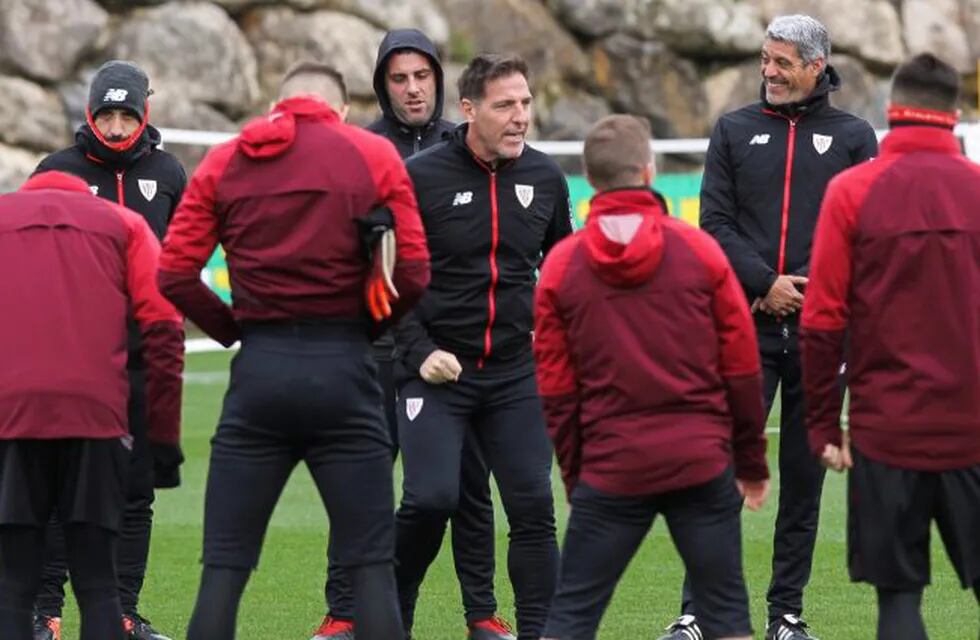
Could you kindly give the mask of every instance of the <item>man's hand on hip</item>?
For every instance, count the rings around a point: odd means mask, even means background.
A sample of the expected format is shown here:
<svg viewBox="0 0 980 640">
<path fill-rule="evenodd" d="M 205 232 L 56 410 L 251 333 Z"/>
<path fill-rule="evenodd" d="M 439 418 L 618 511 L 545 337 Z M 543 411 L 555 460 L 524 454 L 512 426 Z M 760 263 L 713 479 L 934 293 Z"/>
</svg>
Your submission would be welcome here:
<svg viewBox="0 0 980 640">
<path fill-rule="evenodd" d="M 429 354 L 429 355 L 422 364 L 419 371 L 422 378 L 425 382 L 432 384 L 440 384 L 451 381 L 458 381 L 462 368 L 456 356 L 444 350 L 438 349 Z"/>
</svg>

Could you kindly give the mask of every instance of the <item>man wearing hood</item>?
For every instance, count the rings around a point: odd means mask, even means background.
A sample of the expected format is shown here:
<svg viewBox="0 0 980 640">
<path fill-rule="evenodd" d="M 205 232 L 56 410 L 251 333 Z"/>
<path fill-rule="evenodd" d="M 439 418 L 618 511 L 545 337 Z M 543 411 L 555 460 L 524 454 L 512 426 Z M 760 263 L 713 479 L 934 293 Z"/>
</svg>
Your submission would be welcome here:
<svg viewBox="0 0 980 640">
<path fill-rule="evenodd" d="M 769 491 L 759 355 L 753 323 L 734 272 L 718 245 L 705 233 L 669 216 L 663 199 L 650 189 L 654 174 L 647 123 L 629 115 L 614 115 L 597 122 L 585 140 L 584 159 L 587 178 L 597 190 L 585 230 L 561 241 L 546 257 L 534 298 L 534 354 L 547 423 L 571 506 L 558 586 L 544 635 L 549 640 L 592 639 L 619 579 L 658 515 L 663 516 L 691 577 L 692 592 L 707 639 L 748 640 L 751 636 L 748 599 L 742 572 L 740 517 L 743 496 L 749 509 L 760 509 Z"/>
<path fill-rule="evenodd" d="M 366 128 L 391 140 L 404 159 L 440 141 L 445 133 L 453 130 L 454 124 L 441 118 L 444 104 L 444 84 L 443 71 L 435 46 L 424 33 L 416 29 L 399 29 L 388 32 L 379 47 L 374 78 L 374 89 L 383 115 Z"/>
<path fill-rule="evenodd" d="M 159 148 L 162 136 L 149 122 L 149 80 L 144 71 L 131 62 L 112 60 L 100 66 L 91 82 L 85 122 L 76 132 L 76 144 L 44 158 L 34 173 L 61 171 L 83 178 L 95 195 L 133 210 L 145 219 L 156 237 L 162 240 L 168 224 L 185 188 L 186 175 L 177 158 Z M 128 367 L 130 378 L 129 428 L 134 440 L 126 486 L 127 494 L 118 544 L 117 565 L 124 627 L 130 640 L 167 640 L 138 614 L 138 601 L 146 570 L 153 514 L 154 488 L 170 488 L 179 485 L 178 466 L 183 460 L 179 447 L 150 446 L 146 438 L 146 411 L 144 369 L 138 328 L 131 322 Z M 49 557 L 37 603 L 35 640 L 58 640 L 67 569 L 60 526 L 53 525 L 49 529 Z"/>
<path fill-rule="evenodd" d="M 807 15 L 777 16 L 768 27 L 761 53 L 761 101 L 723 115 L 716 124 L 708 148 L 701 194 L 700 226 L 718 240 L 732 265 L 754 313 L 762 360 L 765 404 L 771 410 L 777 387 L 781 387 L 779 467 L 780 485 L 770 585 L 767 596 L 769 610 L 766 639 L 801 640 L 812 637 L 800 617 L 803 607 L 803 590 L 809 579 L 816 537 L 824 469 L 810 453 L 804 427 L 804 403 L 798 335 L 799 317 L 809 270 L 811 244 L 821 201 L 828 182 L 837 174 L 876 155 L 878 146 L 872 127 L 862 119 L 831 106 L 828 94 L 840 88 L 840 77 L 828 63 L 831 46 L 826 27 Z M 671 628 L 666 638 L 681 640 L 697 624 L 690 615 L 683 615 Z"/>
<path fill-rule="evenodd" d="M 444 134 L 453 130 L 456 126 L 441 117 L 444 101 L 444 78 L 436 47 L 426 35 L 417 29 L 408 28 L 389 31 L 379 46 L 373 85 L 383 115 L 366 128 L 389 139 L 404 159 L 441 141 Z M 459 510 L 452 517 L 452 545 L 462 596 L 466 620 L 470 624 L 494 618 L 497 608 L 493 585 L 495 532 L 488 466 L 472 431 L 466 436 Z M 329 610 L 311 640 L 351 640 L 354 636 L 352 591 L 347 573 L 331 560 L 325 594 Z M 398 448 L 398 437 L 394 372 L 394 340 L 389 332 L 374 342 L 374 356 L 377 361 L 386 417 L 396 456 Z M 499 636 L 493 636 L 494 630 L 478 629 L 477 633 L 490 637 L 510 637 L 501 628 Z"/>
</svg>

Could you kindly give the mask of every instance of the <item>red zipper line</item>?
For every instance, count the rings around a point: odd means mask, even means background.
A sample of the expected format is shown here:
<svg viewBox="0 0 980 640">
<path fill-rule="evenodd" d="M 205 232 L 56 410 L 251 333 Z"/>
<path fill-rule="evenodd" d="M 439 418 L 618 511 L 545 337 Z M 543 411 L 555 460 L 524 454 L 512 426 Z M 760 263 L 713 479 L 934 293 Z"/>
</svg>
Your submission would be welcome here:
<svg viewBox="0 0 980 640">
<path fill-rule="evenodd" d="M 117 190 L 117 198 L 120 205 L 125 206 L 124 189 L 123 181 L 124 173 L 122 170 L 116 172 Z"/>
<path fill-rule="evenodd" d="M 496 290 L 499 277 L 499 272 L 496 256 L 499 244 L 499 221 L 496 171 L 480 159 L 473 155 L 475 161 L 490 174 L 491 228 L 491 246 L 489 261 L 491 280 L 488 292 L 488 319 L 484 335 L 484 347 L 482 356 L 477 360 L 477 368 L 482 369 L 492 350 L 492 329 L 496 314 Z"/>
<path fill-rule="evenodd" d="M 788 229 L 793 164 L 795 149 L 796 127 L 799 117 L 792 118 L 771 110 L 763 110 L 768 114 L 783 118 L 789 122 L 789 130 L 787 146 L 786 165 L 783 189 L 783 200 L 781 218 L 780 242 L 777 265 L 777 274 L 784 274 L 786 255 L 785 257 Z"/>
</svg>

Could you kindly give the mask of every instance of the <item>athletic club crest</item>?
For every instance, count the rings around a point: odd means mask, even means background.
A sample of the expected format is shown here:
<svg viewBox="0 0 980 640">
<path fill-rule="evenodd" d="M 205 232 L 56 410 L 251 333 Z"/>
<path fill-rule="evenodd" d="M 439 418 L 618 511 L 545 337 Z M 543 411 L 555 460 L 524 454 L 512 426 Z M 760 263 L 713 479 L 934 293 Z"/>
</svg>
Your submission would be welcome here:
<svg viewBox="0 0 980 640">
<path fill-rule="evenodd" d="M 814 133 L 812 138 L 814 147 L 818 154 L 822 155 L 828 151 L 831 146 L 834 137 L 825 135 Z"/>
<path fill-rule="evenodd" d="M 534 196 L 534 185 L 515 184 L 515 190 L 516 196 L 520 204 L 526 209 L 529 207 L 533 200 Z"/>
<path fill-rule="evenodd" d="M 409 420 L 413 422 L 419 414 L 424 404 L 424 398 L 418 397 L 414 397 L 412 398 L 406 398 L 406 413 Z"/>
<path fill-rule="evenodd" d="M 90 185 L 89 188 L 90 192 L 94 195 L 97 196 L 99 191 L 99 186 L 97 185 Z"/>
<path fill-rule="evenodd" d="M 138 179 L 138 186 L 141 193 L 147 201 L 152 201 L 157 192 L 157 181 L 149 179 Z"/>
</svg>

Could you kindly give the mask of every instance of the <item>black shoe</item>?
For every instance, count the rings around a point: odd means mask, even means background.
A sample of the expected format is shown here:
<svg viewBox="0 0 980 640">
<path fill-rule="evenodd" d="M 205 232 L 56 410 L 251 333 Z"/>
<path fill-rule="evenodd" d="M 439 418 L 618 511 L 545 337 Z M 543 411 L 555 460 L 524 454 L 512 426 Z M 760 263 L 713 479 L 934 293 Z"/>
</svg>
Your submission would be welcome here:
<svg viewBox="0 0 980 640">
<path fill-rule="evenodd" d="M 123 627 L 126 634 L 126 640 L 171 640 L 170 638 L 160 633 L 153 628 L 148 620 L 138 615 L 129 615 L 127 614 L 123 616 Z"/>
<path fill-rule="evenodd" d="M 766 640 L 820 640 L 815 636 L 811 635 L 808 630 L 808 625 L 800 618 L 792 614 L 785 614 L 782 617 L 770 622 L 767 627 Z"/>
<path fill-rule="evenodd" d="M 61 618 L 52 616 L 42 615 L 35 615 L 33 622 L 33 640 L 61 640 Z"/>
<path fill-rule="evenodd" d="M 703 635 L 699 627 L 696 622 L 695 616 L 686 614 L 680 617 L 665 629 L 666 633 L 657 640 L 703 640 Z"/>
</svg>

